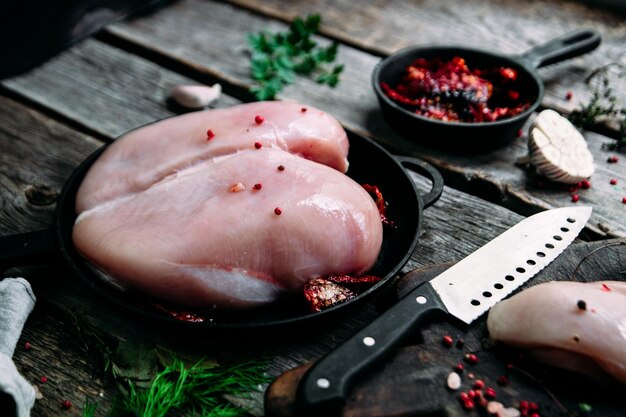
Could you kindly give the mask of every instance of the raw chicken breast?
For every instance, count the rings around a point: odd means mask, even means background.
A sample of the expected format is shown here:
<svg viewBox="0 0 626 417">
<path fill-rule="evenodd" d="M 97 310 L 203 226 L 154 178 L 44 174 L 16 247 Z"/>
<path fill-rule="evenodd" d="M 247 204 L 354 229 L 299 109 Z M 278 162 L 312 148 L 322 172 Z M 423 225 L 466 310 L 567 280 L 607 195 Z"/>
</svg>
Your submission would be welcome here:
<svg viewBox="0 0 626 417">
<path fill-rule="evenodd" d="M 99 158 L 90 169 L 77 194 L 76 209 L 78 213 L 115 198 L 144 190 L 177 171 L 217 156 L 231 154 L 240 150 L 253 149 L 257 142 L 263 146 L 282 149 L 329 166 L 345 173 L 348 167 L 347 156 L 349 146 L 346 133 L 336 119 L 324 112 L 298 103 L 273 101 L 250 103 L 229 108 L 191 113 L 161 121 L 130 132 L 117 139 Z M 257 115 L 264 119 L 260 124 L 255 121 Z M 214 136 L 208 141 L 208 129 Z"/>
<path fill-rule="evenodd" d="M 626 385 L 626 283 L 610 281 L 606 282 L 583 283 L 559 281 L 542 284 L 530 288 L 494 306 L 489 313 L 487 324 L 491 337 L 504 342 L 530 348 L 537 358 L 556 366 L 581 372 L 594 377 L 600 377 L 608 373 Z"/>
<path fill-rule="evenodd" d="M 335 273 L 364 273 L 375 263 L 382 243 L 382 225 L 376 205 L 364 188 L 337 170 L 278 149 L 263 147 L 259 149 L 247 149 L 201 162 L 174 173 L 143 190 L 110 200 L 81 213 L 77 220 L 73 234 L 75 246 L 86 258 L 119 283 L 161 299 L 189 306 L 216 306 L 223 309 L 248 307 L 273 301 L 286 291 L 299 291 L 308 279 Z"/>
</svg>

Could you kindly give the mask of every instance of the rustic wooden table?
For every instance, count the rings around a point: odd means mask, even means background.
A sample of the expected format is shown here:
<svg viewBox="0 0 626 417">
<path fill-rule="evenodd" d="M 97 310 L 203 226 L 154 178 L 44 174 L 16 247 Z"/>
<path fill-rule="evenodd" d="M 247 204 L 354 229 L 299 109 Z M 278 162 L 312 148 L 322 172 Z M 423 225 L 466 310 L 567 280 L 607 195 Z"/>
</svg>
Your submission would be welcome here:
<svg viewBox="0 0 626 417">
<path fill-rule="evenodd" d="M 626 17 L 574 1 L 548 0 L 527 2 L 475 0 L 465 2 L 417 1 L 320 1 L 242 0 L 218 1 L 182 0 L 166 5 L 151 14 L 111 24 L 96 35 L 78 43 L 33 70 L 0 82 L 0 236 L 47 228 L 52 222 L 56 196 L 73 169 L 94 150 L 132 128 L 176 114 L 166 106 L 166 95 L 173 86 L 184 83 L 222 83 L 224 94 L 213 106 L 221 108 L 254 100 L 248 89 L 251 84 L 246 33 L 284 30 L 293 17 L 319 12 L 323 19 L 319 43 L 326 44 L 332 40 L 340 41 L 338 61 L 346 65 L 339 85 L 333 90 L 302 78 L 281 92 L 279 98 L 300 101 L 334 114 L 348 129 L 372 138 L 396 153 L 417 156 L 439 168 L 447 183 L 441 200 L 425 211 L 422 235 L 406 270 L 461 259 L 529 214 L 546 209 L 571 205 L 571 192 L 565 187 L 547 186 L 530 171 L 514 163 L 528 152 L 526 134 L 504 148 L 472 157 L 428 148 L 398 136 L 384 123 L 370 85 L 371 70 L 381 58 L 407 45 L 437 43 L 467 44 L 515 55 L 537 44 L 577 28 L 594 28 L 602 34 L 603 44 L 592 53 L 538 71 L 547 89 L 541 106 L 567 114 L 590 99 L 594 87 L 584 81 L 594 70 L 615 61 L 626 66 Z M 117 392 L 114 383 L 104 375 L 96 355 L 83 341 L 76 320 L 120 340 L 139 338 L 151 343 L 182 347 L 163 334 L 114 309 L 84 288 L 63 265 L 11 269 L 4 276 L 27 275 L 39 299 L 20 339 L 14 358 L 20 371 L 39 389 L 43 397 L 37 401 L 32 416 L 81 415 L 86 399 L 101 404 L 95 414 L 104 416 Z M 626 154 L 604 148 L 619 133 L 610 121 L 596 130 L 583 132 L 595 157 L 596 171 L 589 189 L 579 190 L 579 203 L 594 206 L 594 213 L 580 239 L 589 240 L 626 237 Z M 305 330 L 290 341 L 270 342 L 261 335 L 248 336 L 252 343 L 205 339 L 193 343 L 219 362 L 252 358 L 263 353 L 271 355 L 270 377 L 316 358 L 376 315 L 376 309 L 367 305 L 345 321 L 309 336 Z M 250 408 L 251 415 L 264 414 L 261 393 L 248 400 L 233 400 Z M 626 77 L 611 81 L 616 95 L 626 105 Z M 69 399 L 75 406 L 68 410 L 61 409 L 62 402 Z M 427 189 L 427 181 L 414 177 L 421 189 Z M 613 154 L 621 160 L 611 165 L 606 159 Z M 33 348 L 25 350 L 27 340 Z"/>
</svg>

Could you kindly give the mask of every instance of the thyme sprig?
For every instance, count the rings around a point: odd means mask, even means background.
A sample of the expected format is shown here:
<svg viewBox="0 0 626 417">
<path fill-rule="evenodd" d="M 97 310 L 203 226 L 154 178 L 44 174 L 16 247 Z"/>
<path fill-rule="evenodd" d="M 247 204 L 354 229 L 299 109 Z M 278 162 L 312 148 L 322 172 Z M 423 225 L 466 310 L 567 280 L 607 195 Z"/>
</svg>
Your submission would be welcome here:
<svg viewBox="0 0 626 417">
<path fill-rule="evenodd" d="M 339 77 L 344 68 L 342 64 L 335 65 L 331 68 L 328 64 L 332 63 L 336 58 L 339 44 L 335 42 L 326 47 L 320 47 L 311 37 L 318 31 L 321 21 L 320 14 L 312 14 L 303 19 L 297 16 L 291 23 L 288 32 L 271 33 L 264 31 L 257 34 L 248 33 L 247 38 L 252 53 L 251 58 L 251 76 L 258 84 L 252 87 L 251 91 L 258 100 L 266 100 L 275 98 L 276 94 L 282 90 L 285 85 L 292 84 L 295 80 L 296 75 L 316 75 L 316 82 L 334 87 L 339 83 Z"/>
<path fill-rule="evenodd" d="M 573 111 L 569 116 L 569 120 L 574 124 L 582 128 L 592 128 L 604 121 L 608 119 L 616 120 L 618 124 L 618 133 L 614 143 L 607 144 L 607 149 L 616 150 L 626 146 L 626 107 L 619 107 L 614 90 L 610 83 L 610 74 L 609 72 L 612 67 L 617 67 L 619 70 L 616 75 L 618 78 L 622 78 L 626 72 L 623 66 L 618 63 L 611 63 L 593 71 L 585 80 L 588 85 L 595 81 L 595 86 L 590 101 L 586 104 L 581 104 L 580 108 Z"/>
</svg>

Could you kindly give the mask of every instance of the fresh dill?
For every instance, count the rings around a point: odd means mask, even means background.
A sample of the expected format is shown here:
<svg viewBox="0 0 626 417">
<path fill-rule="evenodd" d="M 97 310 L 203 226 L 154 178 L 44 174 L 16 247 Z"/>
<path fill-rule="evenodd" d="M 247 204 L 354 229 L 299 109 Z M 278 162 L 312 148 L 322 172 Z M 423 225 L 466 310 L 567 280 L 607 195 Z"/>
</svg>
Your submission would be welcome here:
<svg viewBox="0 0 626 417">
<path fill-rule="evenodd" d="M 572 123 L 582 128 L 592 128 L 607 120 L 615 120 L 618 125 L 618 133 L 614 143 L 607 144 L 607 149 L 616 150 L 626 146 L 626 107 L 619 107 L 614 90 L 610 83 L 609 70 L 616 65 L 619 69 L 616 75 L 620 79 L 626 72 L 623 66 L 617 63 L 611 63 L 594 71 L 587 77 L 586 82 L 588 84 L 595 82 L 596 84 L 590 100 L 587 104 L 581 104 L 580 109 L 576 109 L 570 114 L 569 119 Z"/>
<path fill-rule="evenodd" d="M 258 100 L 266 100 L 275 98 L 276 94 L 282 90 L 284 86 L 293 83 L 296 75 L 316 75 L 316 82 L 334 87 L 339 83 L 339 77 L 344 67 L 340 64 L 328 67 L 336 58 L 339 44 L 335 42 L 326 47 L 320 47 L 311 37 L 318 31 L 321 21 L 320 14 L 312 14 L 303 19 L 297 16 L 291 23 L 288 32 L 271 33 L 264 31 L 257 34 L 247 34 L 247 40 L 251 50 L 251 76 L 258 83 L 250 89 Z"/>
</svg>

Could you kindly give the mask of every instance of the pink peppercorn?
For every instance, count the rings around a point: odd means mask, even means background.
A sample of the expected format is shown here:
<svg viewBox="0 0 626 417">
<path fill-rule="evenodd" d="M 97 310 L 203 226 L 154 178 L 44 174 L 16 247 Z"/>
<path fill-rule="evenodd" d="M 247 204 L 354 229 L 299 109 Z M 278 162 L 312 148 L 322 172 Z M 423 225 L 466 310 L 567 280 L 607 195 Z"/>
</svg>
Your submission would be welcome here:
<svg viewBox="0 0 626 417">
<path fill-rule="evenodd" d="M 579 195 L 575 194 L 574 193 L 571 197 L 571 201 L 575 203 L 579 201 Z"/>
<path fill-rule="evenodd" d="M 610 180 L 610 184 L 612 185 L 616 185 L 618 181 L 616 180 L 618 179 L 613 178 Z"/>
<path fill-rule="evenodd" d="M 254 119 L 255 123 L 260 125 L 261 124 L 265 121 L 264 117 L 260 115 L 256 115 Z"/>
</svg>

